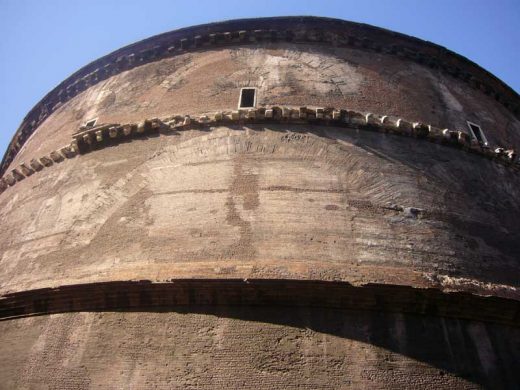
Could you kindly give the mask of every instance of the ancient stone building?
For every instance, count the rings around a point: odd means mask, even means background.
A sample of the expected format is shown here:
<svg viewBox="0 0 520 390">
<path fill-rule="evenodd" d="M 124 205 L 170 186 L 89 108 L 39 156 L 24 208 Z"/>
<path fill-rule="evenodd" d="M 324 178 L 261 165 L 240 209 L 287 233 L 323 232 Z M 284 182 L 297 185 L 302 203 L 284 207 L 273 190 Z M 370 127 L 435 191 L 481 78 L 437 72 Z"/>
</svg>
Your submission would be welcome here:
<svg viewBox="0 0 520 390">
<path fill-rule="evenodd" d="M 435 44 L 370 26 L 325 18 L 285 17 L 222 22 L 173 31 L 124 47 L 83 67 L 46 95 L 22 122 L 2 160 L 0 190 L 0 389 L 191 389 L 232 388 L 366 389 L 513 388 L 519 386 L 520 167 L 514 151 L 520 149 L 520 98 L 512 89 L 473 62 Z"/>
</svg>

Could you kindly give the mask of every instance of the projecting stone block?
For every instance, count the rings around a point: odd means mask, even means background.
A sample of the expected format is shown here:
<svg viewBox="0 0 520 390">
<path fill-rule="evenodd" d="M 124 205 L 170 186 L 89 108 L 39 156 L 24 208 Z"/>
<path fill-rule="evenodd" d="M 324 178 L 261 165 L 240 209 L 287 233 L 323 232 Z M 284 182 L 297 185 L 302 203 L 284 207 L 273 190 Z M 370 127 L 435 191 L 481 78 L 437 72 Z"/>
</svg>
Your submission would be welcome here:
<svg viewBox="0 0 520 390">
<path fill-rule="evenodd" d="M 35 170 L 35 171 L 39 171 L 43 169 L 44 167 L 40 162 L 35 159 L 32 159 L 29 164 L 30 164 L 31 168 Z"/>
<path fill-rule="evenodd" d="M 73 153 L 77 154 L 79 153 L 79 149 L 78 142 L 76 139 L 73 139 L 70 144 L 70 147 Z"/>
<path fill-rule="evenodd" d="M 95 132 L 96 140 L 98 142 L 102 142 L 103 140 L 103 132 L 100 130 L 99 130 Z"/>
<path fill-rule="evenodd" d="M 92 135 L 88 133 L 89 134 L 84 134 L 82 137 L 83 142 L 88 145 L 92 145 L 93 141 L 92 139 Z"/>
<path fill-rule="evenodd" d="M 117 138 L 118 134 L 118 127 L 114 126 L 108 129 L 108 133 L 110 138 Z"/>
<path fill-rule="evenodd" d="M 149 120 L 144 120 L 137 125 L 137 133 L 141 134 L 150 130 L 151 130 L 151 121 Z"/>
<path fill-rule="evenodd" d="M 161 127 L 163 123 L 160 119 L 157 118 L 153 118 L 149 121 L 151 121 L 151 130 L 156 131 L 158 131 Z"/>
<path fill-rule="evenodd" d="M 348 123 L 353 126 L 360 126 L 365 125 L 366 121 L 365 115 L 359 112 L 352 111 L 348 111 Z"/>
<path fill-rule="evenodd" d="M 8 187 L 8 185 L 6 181 L 5 182 L 4 178 L 0 178 L 0 193 L 4 192 Z"/>
<path fill-rule="evenodd" d="M 11 174 L 16 181 L 21 181 L 26 178 L 25 177 L 17 168 L 11 170 Z"/>
<path fill-rule="evenodd" d="M 498 148 L 495 148 L 494 152 L 499 159 L 501 160 L 509 163 L 514 161 L 516 157 L 516 154 L 513 149 L 507 150 L 506 149 L 501 147 L 496 147 Z"/>
<path fill-rule="evenodd" d="M 66 158 L 72 158 L 76 156 L 77 154 L 77 152 L 69 145 L 67 145 L 59 149 L 60 153 Z"/>
<path fill-rule="evenodd" d="M 429 126 L 429 131 L 427 135 L 428 139 L 429 140 L 433 142 L 439 142 L 444 141 L 446 140 L 445 131 L 446 129 L 441 129 L 437 127 L 433 126 Z"/>
<path fill-rule="evenodd" d="M 397 124 L 398 118 L 394 117 L 387 116 L 383 116 L 382 118 L 381 116 L 381 123 L 386 132 L 399 133 L 398 125 Z"/>
<path fill-rule="evenodd" d="M 265 112 L 265 118 L 273 118 L 273 109 L 266 109 Z"/>
<path fill-rule="evenodd" d="M 39 160 L 43 166 L 48 167 L 53 165 L 53 160 L 50 158 L 46 156 L 44 156 L 39 159 Z"/>
<path fill-rule="evenodd" d="M 428 136 L 429 132 L 429 126 L 420 122 L 417 122 L 413 123 L 413 132 L 416 137 L 420 138 L 424 138 Z"/>
<path fill-rule="evenodd" d="M 398 119 L 397 124 L 397 126 L 401 134 L 409 136 L 411 136 L 413 132 L 413 124 L 403 119 Z"/>
<path fill-rule="evenodd" d="M 381 117 L 375 114 L 369 113 L 365 115 L 366 126 L 376 130 L 384 130 L 384 129 L 381 122 Z"/>
<path fill-rule="evenodd" d="M 290 118 L 294 119 L 298 119 L 300 118 L 299 111 L 298 109 L 291 109 L 290 112 Z"/>
<path fill-rule="evenodd" d="M 25 163 L 21 163 L 19 168 L 22 174 L 27 177 L 27 176 L 31 176 L 35 171 L 31 168 L 26 165 Z"/>
<path fill-rule="evenodd" d="M 511 162 L 515 161 L 517 156 L 516 152 L 512 149 L 508 149 L 510 150 L 505 150 L 504 152 L 507 157 Z"/>
<path fill-rule="evenodd" d="M 256 109 L 256 119 L 260 120 L 265 119 L 265 113 L 266 109 L 262 107 Z"/>
<path fill-rule="evenodd" d="M 52 160 L 53 162 L 58 163 L 64 160 L 64 158 L 61 154 L 56 151 L 54 151 L 50 153 L 49 156 Z"/>
<path fill-rule="evenodd" d="M 14 186 L 16 184 L 16 180 L 11 173 L 8 173 L 4 175 L 3 180 L 10 186 Z"/>
<path fill-rule="evenodd" d="M 210 118 L 206 115 L 203 115 L 198 118 L 197 117 L 197 122 L 204 125 L 209 123 L 210 122 Z"/>
<path fill-rule="evenodd" d="M 458 136 L 457 140 L 460 145 L 465 146 L 469 146 L 471 142 L 471 138 L 468 133 L 459 131 L 457 132 Z"/>
<path fill-rule="evenodd" d="M 443 129 L 442 132 L 442 139 L 446 141 L 454 144 L 458 143 L 458 131 L 451 130 L 447 129 Z M 431 128 L 430 131 L 430 137 L 433 130 L 433 128 Z"/>
<path fill-rule="evenodd" d="M 135 125 L 129 124 L 125 124 L 127 125 L 123 125 L 122 129 L 125 136 L 127 136 L 131 135 L 133 128 L 134 130 Z"/>
<path fill-rule="evenodd" d="M 227 121 L 231 121 L 233 120 L 232 116 L 232 112 L 227 112 L 223 113 L 223 119 Z"/>
<path fill-rule="evenodd" d="M 281 107 L 275 106 L 272 107 L 273 111 L 273 119 L 278 120 L 280 120 L 282 117 L 282 111 Z"/>
</svg>

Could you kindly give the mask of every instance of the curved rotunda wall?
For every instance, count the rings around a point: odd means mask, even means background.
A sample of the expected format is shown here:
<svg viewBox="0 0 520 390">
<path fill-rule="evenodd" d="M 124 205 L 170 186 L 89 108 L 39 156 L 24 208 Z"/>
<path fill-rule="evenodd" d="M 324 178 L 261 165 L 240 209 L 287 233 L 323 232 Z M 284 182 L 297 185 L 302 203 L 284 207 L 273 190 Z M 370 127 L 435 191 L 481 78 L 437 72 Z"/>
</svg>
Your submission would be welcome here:
<svg viewBox="0 0 520 390">
<path fill-rule="evenodd" d="M 271 262 L 276 276 L 340 279 L 356 282 L 383 282 L 419 286 L 446 283 L 459 290 L 499 291 L 502 296 L 517 295 L 518 276 L 518 175 L 514 170 L 463 151 L 420 140 L 355 130 L 297 125 L 255 126 L 249 128 L 216 126 L 208 133 L 198 130 L 161 133 L 160 137 L 104 149 L 52 166 L 21 181 L 2 194 L 3 236 L 4 291 L 36 288 L 70 282 L 138 278 L 164 280 L 181 272 L 185 276 L 220 276 L 219 265 L 200 272 L 200 260 L 215 262 L 232 259 L 230 276 L 255 276 L 255 262 Z M 371 52 L 362 47 L 340 47 L 304 43 L 266 42 L 242 46 L 236 45 L 184 53 L 127 70 L 98 83 L 63 104 L 41 124 L 15 157 L 12 168 L 67 145 L 83 123 L 96 118 L 98 123 L 128 123 L 180 114 L 199 114 L 236 109 L 241 87 L 257 87 L 257 106 L 336 107 L 427 123 L 439 129 L 467 129 L 467 119 L 481 125 L 490 144 L 517 145 L 519 122 L 502 104 L 443 71 L 387 53 Z M 420 209 L 423 214 L 399 221 L 399 207 Z M 285 263 L 303 262 L 303 270 L 285 270 Z M 166 261 L 167 275 L 153 269 Z M 315 268 L 324 270 L 323 277 L 309 274 Z M 174 272 L 175 258 L 185 264 Z M 388 273 L 387 266 L 404 274 Z M 235 269 L 237 262 L 251 262 Z M 119 213 L 121 221 L 112 221 Z"/>
<path fill-rule="evenodd" d="M 391 57 L 405 59 L 408 64 L 419 64 L 463 82 L 472 89 L 491 98 L 517 117 L 520 115 L 519 95 L 491 74 L 470 61 L 440 46 L 408 36 L 371 26 L 334 19 L 310 17 L 279 17 L 277 18 L 243 19 L 191 27 L 169 32 L 129 45 L 91 63 L 79 70 L 46 95 L 26 116 L 16 133 L 2 161 L 0 172 L 5 173 L 7 167 L 27 140 L 42 123 L 59 107 L 81 92 L 121 72 L 152 62 L 190 52 L 214 50 L 236 45 L 247 46 L 255 46 L 275 42 L 305 43 L 318 47 L 354 48 L 373 54 L 384 53 L 386 58 Z M 447 98 L 457 105 L 448 92 Z"/>
<path fill-rule="evenodd" d="M 11 165 L 13 168 L 37 154 L 46 154 L 67 143 L 74 132 L 87 121 L 97 118 L 99 123 L 126 123 L 152 117 L 162 117 L 174 114 L 198 114 L 237 107 L 240 87 L 253 87 L 258 89 L 257 106 L 274 105 L 336 107 L 383 115 L 393 115 L 415 122 L 423 122 L 437 127 L 469 132 L 467 120 L 481 126 L 491 146 L 498 145 L 508 148 L 520 149 L 520 121 L 497 101 L 444 72 L 394 56 L 353 48 L 339 48 L 302 44 L 272 43 L 249 46 L 235 46 L 183 54 L 143 65 L 120 73 L 91 87 L 65 103 L 46 119 L 23 146 Z"/>
<path fill-rule="evenodd" d="M 520 380 L 511 363 L 518 360 L 519 262 L 520 173 L 514 159 L 469 143 L 467 121 L 480 124 L 490 144 L 519 149 L 520 125 L 511 105 L 443 69 L 359 45 L 263 41 L 188 49 L 114 74 L 66 99 L 49 113 L 17 152 L 7 172 L 15 168 L 24 173 L 0 194 L 0 319 L 0 374 L 11 387 L 38 388 L 38 382 L 80 387 L 252 387 L 264 382 L 280 387 L 351 386 L 416 388 L 509 386 Z M 309 18 L 293 20 L 300 32 L 317 24 L 377 35 L 386 46 L 393 41 L 421 46 L 420 41 L 365 26 Z M 240 88 L 257 87 L 257 110 L 237 112 Z M 508 89 L 475 65 L 467 64 L 481 80 Z M 121 124 L 74 134 L 92 118 L 99 124 Z M 120 325 L 138 338 L 140 346 L 115 330 Z M 440 48 L 424 43 L 424 53 L 436 54 Z M 334 283 L 321 290 L 312 283 Z M 39 318 L 18 318 L 45 313 Z M 165 35 L 154 39 L 163 45 Z M 121 310 L 127 313 L 92 312 Z"/>
<path fill-rule="evenodd" d="M 513 388 L 518 379 L 516 367 L 503 361 L 518 361 L 520 342 L 517 329 L 486 323 L 441 318 L 433 316 L 414 316 L 391 313 L 300 308 L 219 306 L 211 308 L 195 306 L 188 311 L 124 313 L 67 313 L 0 322 L 0 389 L 70 388 L 75 389 L 220 389 L 224 388 L 325 389 L 444 389 Z"/>
<path fill-rule="evenodd" d="M 186 277 L 219 278 L 274 278 L 342 280 L 357 284 L 373 282 L 425 287 L 447 282 L 447 288 L 518 297 L 518 203 L 519 175 L 511 169 L 457 149 L 411 138 L 327 126 L 275 124 L 271 125 L 228 126 L 172 132 L 126 142 L 63 161 L 30 176 L 4 192 L 0 200 L 2 220 L 1 286 L 4 292 L 97 281 L 146 279 L 161 281 Z M 416 216 L 407 207 L 420 210 Z"/>
</svg>

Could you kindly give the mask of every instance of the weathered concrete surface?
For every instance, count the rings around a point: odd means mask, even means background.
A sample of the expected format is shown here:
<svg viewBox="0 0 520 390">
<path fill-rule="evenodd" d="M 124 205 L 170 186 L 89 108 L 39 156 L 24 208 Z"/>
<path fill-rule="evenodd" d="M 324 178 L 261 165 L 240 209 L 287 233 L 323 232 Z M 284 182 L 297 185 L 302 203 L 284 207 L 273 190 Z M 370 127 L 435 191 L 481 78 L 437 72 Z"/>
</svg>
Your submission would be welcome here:
<svg viewBox="0 0 520 390">
<path fill-rule="evenodd" d="M 288 132 L 281 125 L 268 128 L 214 129 L 208 133 L 196 131 L 135 141 L 85 155 L 28 178 L 2 194 L 0 212 L 4 221 L 12 221 L 1 226 L 3 272 L 0 276 L 3 292 L 95 281 L 145 279 L 161 281 L 179 277 L 272 277 L 341 280 L 359 284 L 370 282 L 425 286 L 454 278 L 454 289 L 492 291 L 504 296 L 518 296 L 518 231 L 515 217 L 518 213 L 519 178 L 516 173 L 482 158 L 451 149 L 395 136 L 357 132 L 353 130 L 305 127 L 301 133 Z M 424 210 L 416 216 L 389 208 L 389 203 Z M 507 235 L 495 231 L 498 225 Z"/>
</svg>

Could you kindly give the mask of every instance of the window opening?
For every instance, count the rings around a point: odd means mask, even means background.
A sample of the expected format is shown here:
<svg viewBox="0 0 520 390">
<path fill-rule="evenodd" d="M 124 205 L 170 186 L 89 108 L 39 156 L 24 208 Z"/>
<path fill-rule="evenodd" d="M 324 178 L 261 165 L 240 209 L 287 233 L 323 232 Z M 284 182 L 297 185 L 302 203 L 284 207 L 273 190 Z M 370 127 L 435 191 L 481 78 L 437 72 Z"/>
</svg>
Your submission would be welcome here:
<svg viewBox="0 0 520 390">
<path fill-rule="evenodd" d="M 480 145 L 487 146 L 488 144 L 487 140 L 480 126 L 471 122 L 467 121 L 469 128 L 474 139 L 476 139 Z"/>
<path fill-rule="evenodd" d="M 242 88 L 240 92 L 239 107 L 240 108 L 254 108 L 256 105 L 256 88 Z"/>
<path fill-rule="evenodd" d="M 85 127 L 94 127 L 97 121 L 97 119 L 93 119 L 91 120 L 90 120 L 85 123 Z"/>
</svg>

